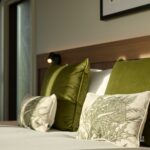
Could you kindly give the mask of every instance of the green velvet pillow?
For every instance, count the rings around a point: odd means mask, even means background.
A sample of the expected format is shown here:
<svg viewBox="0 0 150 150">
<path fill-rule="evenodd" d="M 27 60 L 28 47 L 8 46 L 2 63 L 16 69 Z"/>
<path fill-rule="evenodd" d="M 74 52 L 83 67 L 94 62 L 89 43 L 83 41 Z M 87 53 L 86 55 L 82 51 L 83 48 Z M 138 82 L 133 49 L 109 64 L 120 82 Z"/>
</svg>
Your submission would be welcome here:
<svg viewBox="0 0 150 150">
<path fill-rule="evenodd" d="M 150 58 L 144 58 L 146 59 L 134 60 L 124 61 L 120 61 L 116 62 L 113 68 L 105 94 L 123 94 L 136 93 L 146 91 L 150 91 Z M 142 144 L 150 146 L 150 127 L 148 127 L 150 124 L 150 110 L 149 110 L 147 119 L 143 133 L 142 142 Z"/>
<path fill-rule="evenodd" d="M 120 61 L 116 62 L 113 68 L 105 94 L 124 94 L 135 93 L 150 90 L 150 58 L 146 58 L 148 59 L 134 60 L 124 61 Z"/>
<path fill-rule="evenodd" d="M 68 65 L 57 67 L 51 66 L 45 76 L 45 77 L 41 91 L 41 95 L 45 96 L 50 95 L 53 93 L 56 94 L 58 101 L 57 110 L 55 120 L 54 127 L 60 130 L 76 131 L 78 129 L 80 116 L 82 108 L 83 103 L 88 89 L 89 79 L 89 61 L 90 60 L 86 59 L 84 61 L 79 64 L 73 65 Z"/>
</svg>

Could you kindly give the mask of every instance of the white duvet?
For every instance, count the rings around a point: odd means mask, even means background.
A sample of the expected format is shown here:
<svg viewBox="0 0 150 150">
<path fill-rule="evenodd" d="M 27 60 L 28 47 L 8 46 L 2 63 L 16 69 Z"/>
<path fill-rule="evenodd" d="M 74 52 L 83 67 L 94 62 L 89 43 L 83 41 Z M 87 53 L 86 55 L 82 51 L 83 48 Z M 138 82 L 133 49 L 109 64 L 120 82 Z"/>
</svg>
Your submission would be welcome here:
<svg viewBox="0 0 150 150">
<path fill-rule="evenodd" d="M 44 133 L 35 131 L 28 129 L 12 126 L 7 126 L 1 125 L 0 128 L 0 150 L 99 150 L 97 149 L 104 150 L 108 150 L 115 149 L 117 150 L 122 149 L 108 142 L 104 141 L 96 141 L 86 140 L 88 141 L 82 140 L 75 140 L 76 132 L 67 132 L 55 130 L 51 130 L 50 132 Z M 132 150 L 150 150 L 149 148 L 141 148 L 133 149 L 132 147 Z M 129 147 L 128 150 L 130 150 Z"/>
</svg>

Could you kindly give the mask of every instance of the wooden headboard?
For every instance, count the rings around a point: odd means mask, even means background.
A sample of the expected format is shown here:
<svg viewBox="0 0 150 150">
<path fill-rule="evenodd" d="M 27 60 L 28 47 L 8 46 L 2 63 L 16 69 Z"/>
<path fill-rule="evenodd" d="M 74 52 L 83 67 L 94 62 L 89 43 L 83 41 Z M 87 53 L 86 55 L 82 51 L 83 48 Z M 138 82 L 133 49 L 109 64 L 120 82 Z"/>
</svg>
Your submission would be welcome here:
<svg viewBox="0 0 150 150">
<path fill-rule="evenodd" d="M 76 48 L 65 50 L 55 52 L 59 54 L 60 54 L 62 59 L 62 64 L 68 63 L 69 64 L 73 64 L 77 63 L 81 61 L 85 58 L 89 58 L 91 65 L 92 68 L 98 68 L 103 69 L 112 68 L 113 65 L 116 60 L 120 58 L 124 58 L 128 60 L 133 59 L 147 58 L 150 57 L 150 36 L 142 36 L 144 37 L 140 37 L 129 39 L 128 39 L 117 41 L 95 45 L 83 47 Z M 43 54 L 37 55 L 37 75 L 38 83 L 37 81 L 38 87 L 38 94 L 40 89 L 44 73 L 49 65 L 46 61 L 49 53 L 45 53 L 47 54 Z"/>
</svg>

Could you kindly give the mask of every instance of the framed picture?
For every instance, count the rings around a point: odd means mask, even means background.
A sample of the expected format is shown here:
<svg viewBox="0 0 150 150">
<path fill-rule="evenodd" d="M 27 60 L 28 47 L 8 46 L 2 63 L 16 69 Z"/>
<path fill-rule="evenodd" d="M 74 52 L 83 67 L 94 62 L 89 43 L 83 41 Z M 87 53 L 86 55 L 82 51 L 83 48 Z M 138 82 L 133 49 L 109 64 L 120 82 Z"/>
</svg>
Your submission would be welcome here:
<svg viewBox="0 0 150 150">
<path fill-rule="evenodd" d="M 124 15 L 135 12 L 136 11 L 142 10 L 145 9 L 150 9 L 150 0 L 100 0 L 100 6 L 101 10 L 100 12 L 101 20 L 104 20 L 119 16 Z"/>
</svg>

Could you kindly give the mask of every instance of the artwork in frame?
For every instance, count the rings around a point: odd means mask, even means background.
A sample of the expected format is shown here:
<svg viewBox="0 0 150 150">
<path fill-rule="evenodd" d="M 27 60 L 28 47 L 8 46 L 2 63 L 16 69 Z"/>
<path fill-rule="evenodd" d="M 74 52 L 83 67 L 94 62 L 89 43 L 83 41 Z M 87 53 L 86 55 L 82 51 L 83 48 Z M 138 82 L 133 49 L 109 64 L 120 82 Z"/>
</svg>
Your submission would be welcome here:
<svg viewBox="0 0 150 150">
<path fill-rule="evenodd" d="M 150 9 L 150 0 L 100 0 L 101 11 L 100 12 L 101 20 L 105 20 L 109 19 L 123 15 L 124 15 L 135 12 L 146 9 Z"/>
</svg>

